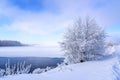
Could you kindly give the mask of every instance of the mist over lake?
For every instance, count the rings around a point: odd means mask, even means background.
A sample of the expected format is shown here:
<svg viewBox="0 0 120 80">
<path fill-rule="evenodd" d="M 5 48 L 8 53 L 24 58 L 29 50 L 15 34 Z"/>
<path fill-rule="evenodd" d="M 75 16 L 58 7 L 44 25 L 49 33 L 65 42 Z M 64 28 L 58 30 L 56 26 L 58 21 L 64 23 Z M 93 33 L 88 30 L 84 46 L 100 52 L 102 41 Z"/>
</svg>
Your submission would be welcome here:
<svg viewBox="0 0 120 80">
<path fill-rule="evenodd" d="M 20 47 L 16 46 L 18 47 L 0 47 L 0 57 L 62 57 L 62 55 L 60 49 L 57 47 L 48 47 L 34 46 L 24 46 Z"/>
</svg>

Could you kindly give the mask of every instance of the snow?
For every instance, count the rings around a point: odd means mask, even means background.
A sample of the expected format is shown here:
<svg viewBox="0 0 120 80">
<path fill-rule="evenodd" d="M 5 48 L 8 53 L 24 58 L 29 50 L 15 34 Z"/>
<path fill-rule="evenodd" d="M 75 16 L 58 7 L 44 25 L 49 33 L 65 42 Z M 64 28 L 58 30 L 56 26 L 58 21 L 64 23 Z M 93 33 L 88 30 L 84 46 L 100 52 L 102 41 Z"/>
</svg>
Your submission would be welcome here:
<svg viewBox="0 0 120 80">
<path fill-rule="evenodd" d="M 106 50 L 106 52 L 104 53 L 113 54 L 116 50 L 114 46 L 109 46 Z"/>
<path fill-rule="evenodd" d="M 116 48 L 115 52 L 116 54 L 120 54 L 120 44 L 119 46 L 115 46 L 115 50 Z"/>
<path fill-rule="evenodd" d="M 114 54 L 113 57 L 108 58 L 103 60 L 97 61 L 90 61 L 82 63 L 68 65 L 66 66 L 58 67 L 47 72 L 39 74 L 27 74 L 15 75 L 3 77 L 0 78 L 0 80 L 114 80 L 115 77 L 112 69 L 113 65 L 117 62 L 117 58 Z M 113 48 L 115 49 L 114 53 L 120 53 L 120 49 L 119 51 L 120 46 Z M 113 49 L 110 49 L 110 51 L 113 51 Z"/>
<path fill-rule="evenodd" d="M 113 77 L 112 66 L 116 60 L 117 59 L 113 58 L 109 60 L 97 61 L 92 61 L 83 63 L 75 64 L 67 66 L 62 67 L 62 70 L 61 68 L 57 68 L 52 70 L 45 73 L 39 74 L 27 74 L 17 75 L 9 76 L 1 78 L 0 79 L 1 80 L 113 80 Z"/>
</svg>

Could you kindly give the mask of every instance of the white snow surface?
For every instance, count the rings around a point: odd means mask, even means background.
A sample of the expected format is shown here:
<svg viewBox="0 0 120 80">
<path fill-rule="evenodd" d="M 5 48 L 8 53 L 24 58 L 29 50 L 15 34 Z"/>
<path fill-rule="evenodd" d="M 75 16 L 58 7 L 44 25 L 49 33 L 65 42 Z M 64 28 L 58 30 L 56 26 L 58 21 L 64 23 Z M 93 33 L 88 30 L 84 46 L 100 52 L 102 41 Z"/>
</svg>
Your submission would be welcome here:
<svg viewBox="0 0 120 80">
<path fill-rule="evenodd" d="M 98 61 L 90 61 L 82 63 L 68 65 L 66 66 L 58 67 L 47 72 L 39 74 L 27 74 L 15 75 L 3 77 L 0 78 L 0 80 L 114 80 L 114 74 L 112 68 L 112 67 L 115 63 L 116 61 L 117 63 L 117 59 L 115 55 L 113 55 L 113 57 Z M 119 47 L 115 47 L 115 49 L 116 49 L 114 53 L 120 53 L 120 49 L 119 51 L 120 45 Z"/>
</svg>

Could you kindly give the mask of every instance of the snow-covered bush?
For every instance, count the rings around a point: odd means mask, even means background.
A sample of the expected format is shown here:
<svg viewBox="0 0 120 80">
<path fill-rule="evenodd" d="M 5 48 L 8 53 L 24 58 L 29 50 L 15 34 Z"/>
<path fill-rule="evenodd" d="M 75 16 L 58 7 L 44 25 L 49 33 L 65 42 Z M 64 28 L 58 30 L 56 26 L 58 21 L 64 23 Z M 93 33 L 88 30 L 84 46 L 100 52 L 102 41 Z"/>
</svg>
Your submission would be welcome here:
<svg viewBox="0 0 120 80">
<path fill-rule="evenodd" d="M 35 70 L 34 69 L 32 73 L 35 74 L 39 74 L 45 72 L 45 69 L 37 68 Z"/>
<path fill-rule="evenodd" d="M 66 64 L 64 62 L 60 64 L 57 64 L 58 71 L 61 71 L 62 70 L 65 65 L 66 67 Z"/>
<path fill-rule="evenodd" d="M 24 61 L 23 63 L 21 62 L 22 63 L 17 63 L 17 66 L 16 64 L 12 65 L 10 65 L 10 61 L 8 59 L 8 61 L 5 65 L 5 70 L 4 75 L 8 76 L 7 75 L 21 74 L 28 74 L 30 72 L 31 66 L 32 65 L 26 65 Z"/>
<path fill-rule="evenodd" d="M 65 62 L 70 63 L 77 63 L 91 60 L 95 60 L 99 58 L 104 55 L 105 49 L 105 38 L 106 36 L 104 30 L 95 23 L 97 22 L 93 19 L 91 19 L 88 17 L 84 20 L 80 19 L 80 18 L 77 20 L 76 21 L 71 27 L 69 27 L 64 35 L 64 39 L 62 43 L 61 41 L 61 47 L 62 49 L 65 53 Z"/>
<path fill-rule="evenodd" d="M 0 69 L 0 77 L 4 76 L 5 70 L 4 69 Z"/>
<path fill-rule="evenodd" d="M 25 65 L 25 62 L 21 63 L 18 63 L 17 65 L 17 69 L 16 74 L 28 74 L 30 72 L 31 64 L 29 65 Z"/>
<path fill-rule="evenodd" d="M 11 71 L 12 73 L 10 65 L 10 61 L 8 59 L 8 61 L 5 65 L 5 75 L 11 75 L 12 74 Z"/>
<path fill-rule="evenodd" d="M 49 71 L 50 69 L 51 71 L 51 67 L 46 66 L 48 67 L 41 69 L 43 68 L 38 68 L 34 69 L 32 73 L 34 74 L 38 74 Z"/>
<path fill-rule="evenodd" d="M 48 67 L 45 68 L 45 72 L 49 71 L 50 69 L 51 71 L 51 67 L 46 66 Z"/>
</svg>

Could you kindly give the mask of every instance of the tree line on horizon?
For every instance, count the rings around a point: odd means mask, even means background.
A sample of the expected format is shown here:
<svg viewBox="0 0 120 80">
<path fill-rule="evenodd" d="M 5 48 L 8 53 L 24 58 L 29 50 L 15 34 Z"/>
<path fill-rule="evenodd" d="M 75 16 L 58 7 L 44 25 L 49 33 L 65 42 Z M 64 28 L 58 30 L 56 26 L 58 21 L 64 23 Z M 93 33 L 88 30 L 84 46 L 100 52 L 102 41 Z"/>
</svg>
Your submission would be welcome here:
<svg viewBox="0 0 120 80">
<path fill-rule="evenodd" d="M 8 40 L 0 40 L 0 45 L 1 47 L 6 46 L 25 46 L 25 44 L 22 44 L 22 43 L 18 41 Z"/>
</svg>

